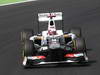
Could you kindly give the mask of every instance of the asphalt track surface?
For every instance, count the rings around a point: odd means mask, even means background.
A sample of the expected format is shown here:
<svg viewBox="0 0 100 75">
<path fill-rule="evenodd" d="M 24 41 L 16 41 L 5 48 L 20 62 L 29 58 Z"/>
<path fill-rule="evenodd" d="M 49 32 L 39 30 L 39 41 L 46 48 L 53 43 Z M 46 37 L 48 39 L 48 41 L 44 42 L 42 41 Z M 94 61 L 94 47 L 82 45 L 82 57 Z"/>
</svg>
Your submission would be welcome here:
<svg viewBox="0 0 100 75">
<path fill-rule="evenodd" d="M 0 75 L 99 75 L 100 73 L 100 0 L 54 0 L 56 1 L 50 0 L 43 0 L 35 2 L 14 5 L 2 7 L 0 7 Z M 38 12 L 47 12 L 49 11 L 63 11 L 64 13 L 64 21 L 65 29 L 67 29 L 74 26 L 74 27 L 77 26 L 81 27 L 83 31 L 83 35 L 86 39 L 87 47 L 89 48 L 88 55 L 88 56 L 90 60 L 90 65 L 88 66 L 73 66 L 75 65 L 70 66 L 66 65 L 67 66 L 51 67 L 36 68 L 28 69 L 23 69 L 23 67 L 21 65 L 21 54 L 19 38 L 20 38 L 20 31 L 25 28 L 34 28 L 37 33 L 37 16 L 36 16 Z"/>
</svg>

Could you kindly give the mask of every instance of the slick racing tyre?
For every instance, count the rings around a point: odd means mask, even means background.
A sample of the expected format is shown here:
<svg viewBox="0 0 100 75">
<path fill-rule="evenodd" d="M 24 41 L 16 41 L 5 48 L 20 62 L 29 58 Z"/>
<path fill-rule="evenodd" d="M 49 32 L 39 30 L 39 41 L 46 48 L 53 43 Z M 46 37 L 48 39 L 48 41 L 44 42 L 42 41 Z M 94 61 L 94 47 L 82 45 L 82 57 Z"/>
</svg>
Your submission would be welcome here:
<svg viewBox="0 0 100 75">
<path fill-rule="evenodd" d="M 78 64 L 81 65 L 86 65 L 88 61 L 87 53 L 86 48 L 85 40 L 82 38 L 76 38 L 74 41 L 73 39 L 74 49 L 75 50 L 80 53 L 83 53 L 85 55 L 83 56 L 79 59 L 77 60 L 79 61 Z"/>
<path fill-rule="evenodd" d="M 26 40 L 23 45 L 23 56 L 27 56 L 25 57 L 30 56 L 34 55 L 35 51 L 33 43 L 31 40 Z"/>
<path fill-rule="evenodd" d="M 85 52 L 86 52 L 86 47 L 85 40 L 82 38 L 77 38 L 73 40 L 73 45 L 75 50 L 79 50 Z"/>
<path fill-rule="evenodd" d="M 72 28 L 68 31 L 71 33 L 75 34 L 77 37 L 81 37 L 82 36 L 81 29 L 82 28 Z"/>
<path fill-rule="evenodd" d="M 21 33 L 21 41 L 29 40 L 30 37 L 34 35 L 34 33 L 32 29 L 24 29 Z"/>
<path fill-rule="evenodd" d="M 33 43 L 31 40 L 25 40 L 25 41 L 22 46 L 22 51 L 23 49 L 22 53 L 23 61 L 23 66 L 25 69 L 30 67 L 30 64 L 27 58 L 28 56 L 32 56 L 34 53 L 33 48 L 34 50 L 33 46 L 34 48 Z"/>
</svg>

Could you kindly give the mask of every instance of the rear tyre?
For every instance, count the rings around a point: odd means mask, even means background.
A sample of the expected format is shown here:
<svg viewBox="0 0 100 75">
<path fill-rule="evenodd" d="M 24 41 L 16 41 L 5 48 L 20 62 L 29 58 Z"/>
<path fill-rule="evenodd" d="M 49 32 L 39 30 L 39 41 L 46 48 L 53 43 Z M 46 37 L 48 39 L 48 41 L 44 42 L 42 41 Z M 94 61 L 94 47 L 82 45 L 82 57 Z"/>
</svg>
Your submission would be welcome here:
<svg viewBox="0 0 100 75">
<path fill-rule="evenodd" d="M 82 28 L 72 28 L 68 31 L 71 33 L 75 34 L 77 37 L 81 37 L 82 36 L 81 29 Z"/>
</svg>

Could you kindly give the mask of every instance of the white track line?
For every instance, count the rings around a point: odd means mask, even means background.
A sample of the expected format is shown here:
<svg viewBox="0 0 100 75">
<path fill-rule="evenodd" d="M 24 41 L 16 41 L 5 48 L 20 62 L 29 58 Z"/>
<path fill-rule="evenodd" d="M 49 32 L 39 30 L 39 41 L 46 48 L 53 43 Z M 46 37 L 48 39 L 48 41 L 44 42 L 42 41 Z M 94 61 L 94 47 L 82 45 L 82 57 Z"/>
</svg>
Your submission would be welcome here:
<svg viewBox="0 0 100 75">
<path fill-rule="evenodd" d="M 0 6 L 5 6 L 17 4 L 28 2 L 36 1 L 38 0 L 25 0 L 25 1 L 13 2 L 13 3 L 1 4 Z"/>
</svg>

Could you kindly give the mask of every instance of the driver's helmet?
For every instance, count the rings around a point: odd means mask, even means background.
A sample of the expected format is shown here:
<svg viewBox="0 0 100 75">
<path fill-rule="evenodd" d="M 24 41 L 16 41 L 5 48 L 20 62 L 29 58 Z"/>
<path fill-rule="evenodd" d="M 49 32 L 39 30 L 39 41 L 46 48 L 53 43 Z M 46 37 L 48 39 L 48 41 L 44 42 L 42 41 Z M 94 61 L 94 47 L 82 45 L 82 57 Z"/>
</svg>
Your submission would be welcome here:
<svg viewBox="0 0 100 75">
<path fill-rule="evenodd" d="M 56 29 L 50 29 L 49 31 L 48 29 L 48 34 L 51 35 L 56 35 L 57 34 Z"/>
</svg>

